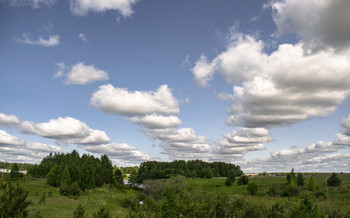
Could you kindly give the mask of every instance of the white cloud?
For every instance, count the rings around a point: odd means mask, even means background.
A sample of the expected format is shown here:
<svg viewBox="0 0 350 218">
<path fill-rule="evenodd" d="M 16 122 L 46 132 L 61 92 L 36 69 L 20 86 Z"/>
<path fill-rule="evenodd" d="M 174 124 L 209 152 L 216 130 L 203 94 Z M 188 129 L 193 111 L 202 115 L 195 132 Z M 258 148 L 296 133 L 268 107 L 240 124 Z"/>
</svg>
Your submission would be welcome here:
<svg viewBox="0 0 350 218">
<path fill-rule="evenodd" d="M 20 123 L 19 119 L 14 115 L 7 115 L 0 112 L 0 126 L 3 125 L 16 125 Z"/>
<path fill-rule="evenodd" d="M 132 7 L 137 1 L 138 0 L 110 0 L 106 1 L 96 0 L 70 0 L 70 8 L 73 14 L 79 16 L 83 16 L 88 14 L 89 12 L 102 13 L 109 10 L 114 10 L 119 12 L 122 16 L 127 17 L 131 16 L 133 12 Z"/>
<path fill-rule="evenodd" d="M 100 86 L 98 90 L 91 96 L 90 104 L 102 111 L 111 114 L 118 114 L 126 116 L 141 116 L 154 113 L 166 115 L 179 113 L 178 102 L 173 96 L 170 90 L 167 85 L 163 85 L 158 88 L 158 90 L 145 92 L 141 91 L 130 91 L 126 89 L 122 88 L 116 88 L 110 84 Z"/>
<path fill-rule="evenodd" d="M 81 33 L 78 35 L 81 40 L 86 43 L 88 42 L 87 36 L 85 34 Z"/>
<path fill-rule="evenodd" d="M 29 33 L 24 33 L 23 35 L 22 33 L 22 38 L 14 38 L 15 41 L 19 43 L 33 45 L 37 45 L 47 47 L 57 46 L 60 42 L 60 38 L 59 35 L 50 35 L 49 37 L 45 38 L 41 37 L 41 36 L 36 40 L 31 39 Z"/>
<path fill-rule="evenodd" d="M 46 6 L 50 6 L 52 5 L 57 1 L 55 0 L 0 0 L 0 2 L 7 2 L 12 6 L 29 6 L 35 8 L 35 9 Z"/>
<path fill-rule="evenodd" d="M 210 160 L 231 162 L 236 159 L 242 158 L 245 154 L 251 151 L 263 150 L 265 149 L 264 144 L 272 141 L 272 138 L 268 130 L 263 128 L 241 128 L 230 133 L 224 134 L 223 138 L 216 140 L 215 145 L 212 151 L 212 155 L 210 158 Z"/>
<path fill-rule="evenodd" d="M 102 155 L 102 154 L 106 154 L 112 159 L 116 159 L 125 163 L 129 163 L 138 164 L 141 162 L 146 161 L 152 160 L 151 159 L 148 155 L 141 152 L 137 150 L 137 148 L 124 143 L 120 144 L 114 143 L 110 143 L 112 144 L 105 144 L 94 146 L 86 146 L 86 150 L 90 152 L 96 153 Z"/>
<path fill-rule="evenodd" d="M 322 49 L 326 47 L 332 47 L 341 50 L 348 47 L 350 44 L 350 22 L 348 22 L 350 19 L 350 2 L 347 0 L 310 0 L 306 1 L 290 0 L 283 0 L 281 1 L 272 1 L 269 5 L 273 10 L 273 19 L 277 26 L 278 30 L 281 34 L 291 33 L 295 33 L 299 35 L 306 48 L 315 50 Z"/>
<path fill-rule="evenodd" d="M 80 144 L 84 145 L 93 144 L 103 144 L 108 143 L 111 141 L 104 131 L 90 129 L 85 123 L 70 117 L 64 117 L 66 118 L 58 117 L 60 118 L 50 120 L 46 123 L 40 123 L 36 124 L 30 121 L 24 121 L 20 123 L 19 128 L 21 132 L 28 134 L 32 134 L 42 136 L 42 137 L 55 139 L 59 142 L 64 143 Z"/>
<path fill-rule="evenodd" d="M 56 66 L 60 69 L 56 72 L 57 73 L 53 75 L 54 78 L 58 78 L 64 76 L 64 71 L 66 68 L 64 63 L 62 62 L 58 62 L 60 63 L 56 63 Z"/>
<path fill-rule="evenodd" d="M 335 111 L 338 105 L 340 105 L 350 93 L 350 51 L 338 53 L 331 49 L 326 50 L 311 54 L 305 54 L 303 48 L 302 44 L 293 45 L 289 44 L 280 45 L 278 49 L 270 54 L 263 53 L 263 44 L 252 37 L 239 35 L 233 38 L 237 40 L 229 44 L 227 50 L 220 54 L 212 61 L 205 64 L 222 74 L 228 83 L 234 85 L 234 98 L 233 107 L 227 111 L 232 115 L 228 121 L 228 125 L 239 125 L 249 127 L 276 127 L 291 124 L 314 117 L 323 117 Z M 208 80 L 204 78 L 203 83 L 205 85 Z M 195 74 L 195 78 L 199 79 Z"/>
<path fill-rule="evenodd" d="M 67 78 L 65 82 L 66 85 L 83 85 L 97 81 L 109 80 L 108 75 L 108 74 L 102 70 L 97 69 L 92 65 L 86 65 L 82 62 L 75 65 L 71 68 L 70 72 L 67 73 Z"/>
<path fill-rule="evenodd" d="M 189 128 L 182 128 L 178 129 L 174 128 L 151 129 L 143 129 L 144 133 L 154 140 L 160 140 L 160 146 L 163 150 L 162 153 L 169 155 L 173 159 L 202 159 L 207 157 L 210 149 L 210 145 L 208 144 L 207 139 L 203 136 L 198 136 L 193 129 Z"/>
<path fill-rule="evenodd" d="M 215 71 L 215 62 L 213 61 L 212 63 L 208 63 L 207 58 L 203 53 L 200 58 L 196 61 L 195 65 L 192 70 L 192 71 L 194 75 L 194 79 L 197 85 L 202 87 L 207 85 L 208 81 L 212 80 L 213 75 Z"/>
<path fill-rule="evenodd" d="M 132 117 L 129 119 L 133 122 L 143 126 L 143 127 L 151 129 L 158 128 L 167 128 L 176 127 L 182 124 L 182 121 L 176 116 L 166 116 L 154 114 L 150 114 L 152 115 L 147 115 L 140 117 Z"/>
<path fill-rule="evenodd" d="M 348 116 L 344 118 L 341 125 L 343 129 L 342 133 L 346 135 L 346 136 L 350 136 L 350 115 L 348 115 Z"/>
<path fill-rule="evenodd" d="M 19 139 L 15 136 L 13 136 L 2 130 L 0 130 L 0 147 L 4 147 L 11 146 L 9 147 L 18 146 L 24 146 L 25 144 L 25 142 L 24 141 Z"/>
</svg>

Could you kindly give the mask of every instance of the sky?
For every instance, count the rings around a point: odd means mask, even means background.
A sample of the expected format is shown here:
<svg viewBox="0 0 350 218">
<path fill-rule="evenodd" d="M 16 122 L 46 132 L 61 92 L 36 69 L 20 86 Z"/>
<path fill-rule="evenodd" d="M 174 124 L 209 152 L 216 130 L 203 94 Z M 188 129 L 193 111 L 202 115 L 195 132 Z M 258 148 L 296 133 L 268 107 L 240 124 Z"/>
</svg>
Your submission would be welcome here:
<svg viewBox="0 0 350 218">
<path fill-rule="evenodd" d="M 306 172 L 350 172 L 350 21 L 350 1 L 346 0 L 239 0 L 235 1 L 221 0 L 112 0 L 108 1 L 92 0 L 0 0 L 0 161 L 27 163 L 38 163 L 51 152 L 70 152 L 75 149 L 81 154 L 86 153 L 96 156 L 107 154 L 116 166 L 131 166 L 152 160 L 163 161 L 200 159 L 206 161 L 222 161 L 237 164 L 246 172 L 279 172 L 292 170 Z"/>
</svg>

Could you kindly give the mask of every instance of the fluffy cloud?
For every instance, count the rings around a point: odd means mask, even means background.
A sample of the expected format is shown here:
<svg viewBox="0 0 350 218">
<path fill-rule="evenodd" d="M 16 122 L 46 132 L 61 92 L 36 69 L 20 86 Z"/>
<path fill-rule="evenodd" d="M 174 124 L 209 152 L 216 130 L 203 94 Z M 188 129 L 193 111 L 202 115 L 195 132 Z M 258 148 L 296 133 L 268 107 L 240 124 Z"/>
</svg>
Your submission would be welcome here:
<svg viewBox="0 0 350 218">
<path fill-rule="evenodd" d="M 217 140 L 215 143 L 216 144 L 212 151 L 212 155 L 210 158 L 211 160 L 220 161 L 232 162 L 232 160 L 241 158 L 247 153 L 251 151 L 261 150 L 265 149 L 264 144 L 272 141 L 272 138 L 268 130 L 263 128 L 241 128 L 230 133 L 224 134 L 223 138 Z"/>
<path fill-rule="evenodd" d="M 189 128 L 182 128 L 178 129 L 174 128 L 154 129 L 148 129 L 143 129 L 144 133 L 150 137 L 151 139 L 160 141 L 160 146 L 163 150 L 162 153 L 169 155 L 173 159 L 202 159 L 207 157 L 210 149 L 210 145 L 208 144 L 207 139 L 203 136 L 198 136 L 193 129 Z"/>
<path fill-rule="evenodd" d="M 167 128 L 176 127 L 182 124 L 182 122 L 178 117 L 174 116 L 166 116 L 154 114 L 150 114 L 152 115 L 147 115 L 140 117 L 131 117 L 130 119 L 131 121 L 140 125 L 146 128 L 152 129 L 161 128 Z"/>
<path fill-rule="evenodd" d="M 20 123 L 19 119 L 14 115 L 8 115 L 1 113 L 0 114 L 0 125 L 15 125 Z"/>
<path fill-rule="evenodd" d="M 347 136 L 350 136 L 350 115 L 349 115 L 345 118 L 344 118 L 341 125 L 343 129 L 342 133 Z"/>
<path fill-rule="evenodd" d="M 29 33 L 24 33 L 23 35 L 22 33 L 22 38 L 14 38 L 15 41 L 19 43 L 33 45 L 37 45 L 46 47 L 50 47 L 58 45 L 60 42 L 59 37 L 60 39 L 59 35 L 50 35 L 49 37 L 45 38 L 41 37 L 41 36 L 36 40 L 31 39 Z"/>
<path fill-rule="evenodd" d="M 55 139 L 59 142 L 64 143 L 70 143 L 87 145 L 90 144 L 103 144 L 108 143 L 111 141 L 104 131 L 90 129 L 85 123 L 70 117 L 66 117 L 64 118 L 60 117 L 56 119 L 52 119 L 46 123 L 40 123 L 36 124 L 30 121 L 24 121 L 20 123 L 19 128 L 21 132 L 28 134 L 32 134 L 42 136 L 42 137 Z"/>
<path fill-rule="evenodd" d="M 15 136 L 13 136 L 2 130 L 0 130 L 0 147 L 4 147 L 23 146 L 25 145 L 25 143 L 24 141 L 19 139 Z"/>
<path fill-rule="evenodd" d="M 112 159 L 116 159 L 121 161 L 125 163 L 129 163 L 138 164 L 143 161 L 148 161 L 151 159 L 148 155 L 141 152 L 137 150 L 137 148 L 124 143 L 122 144 L 110 143 L 112 144 L 106 144 L 94 146 L 86 146 L 86 150 L 90 152 L 96 153 L 102 155 L 102 154 L 106 154 Z"/>
<path fill-rule="evenodd" d="M 349 24 L 350 16 L 349 12 L 350 8 L 350 2 L 347 0 L 310 0 L 306 1 L 288 0 L 283 0 L 281 1 L 274 1 L 269 4 L 273 11 L 273 19 L 277 26 L 279 32 L 283 34 L 288 33 L 295 33 L 299 35 L 306 48 L 315 50 L 322 49 L 325 47 L 330 47 L 340 49 L 340 50 L 350 45 L 350 23 Z"/>
<path fill-rule="evenodd" d="M 122 16 L 127 17 L 131 16 L 133 12 L 132 7 L 137 1 L 138 0 L 111 0 L 107 1 L 93 0 L 70 0 L 70 8 L 73 14 L 75 15 L 82 16 L 86 15 L 90 12 L 101 13 L 99 12 L 104 12 L 110 10 L 115 10 L 119 12 Z"/>
<path fill-rule="evenodd" d="M 92 65 L 86 65 L 83 63 L 78 63 L 71 68 L 70 72 L 67 73 L 67 78 L 65 84 L 70 85 L 83 85 L 97 81 L 109 80 L 108 75 L 108 74 L 102 70 L 97 69 Z M 61 67 L 59 65 L 60 69 L 61 71 Z"/>
<path fill-rule="evenodd" d="M 0 148 L 0 158 L 1 160 L 5 160 L 9 162 L 15 162 L 34 163 L 38 163 L 49 153 L 54 152 L 61 153 L 64 151 L 59 147 L 52 145 L 42 144 L 44 143 L 33 142 L 35 143 L 26 143 L 20 147 L 7 146 L 1 147 Z"/>
<path fill-rule="evenodd" d="M 206 64 L 214 69 L 211 74 L 218 72 L 223 75 L 228 83 L 234 85 L 234 105 L 227 111 L 232 115 L 228 120 L 228 124 L 249 127 L 276 127 L 294 123 L 314 117 L 323 117 L 335 111 L 338 105 L 341 104 L 350 93 L 350 51 L 338 53 L 331 49 L 326 50 L 311 54 L 305 54 L 303 48 L 302 44 L 293 45 L 289 44 L 280 45 L 278 49 L 270 54 L 263 52 L 263 43 L 254 39 L 253 37 L 238 34 L 232 43 L 228 45 L 227 50 L 223 52 L 210 62 Z M 194 71 L 195 80 L 201 79 L 196 75 L 195 66 Z M 209 80 L 203 79 L 204 84 Z"/>
<path fill-rule="evenodd" d="M 92 95 L 90 102 L 93 106 L 104 112 L 111 114 L 117 114 L 127 116 L 141 116 L 155 113 L 164 115 L 175 114 L 179 113 L 178 102 L 173 96 L 170 90 L 167 85 L 163 85 L 158 88 L 155 92 L 151 91 L 146 92 L 140 91 L 130 91 L 126 89 L 122 88 L 116 88 L 110 84 L 100 86 L 98 90 Z"/>
</svg>

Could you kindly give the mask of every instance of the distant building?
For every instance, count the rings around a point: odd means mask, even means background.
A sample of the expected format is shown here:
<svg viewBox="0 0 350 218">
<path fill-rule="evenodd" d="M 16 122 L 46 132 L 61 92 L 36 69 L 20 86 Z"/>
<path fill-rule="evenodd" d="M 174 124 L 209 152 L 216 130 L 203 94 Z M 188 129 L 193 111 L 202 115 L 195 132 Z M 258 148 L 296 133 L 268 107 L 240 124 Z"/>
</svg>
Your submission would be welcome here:
<svg viewBox="0 0 350 218">
<path fill-rule="evenodd" d="M 0 169 L 0 173 L 9 173 L 12 171 L 9 169 Z M 19 172 L 26 175 L 27 174 L 27 170 L 20 170 Z"/>
<path fill-rule="evenodd" d="M 259 173 L 246 173 L 245 175 L 249 177 L 258 177 L 259 175 Z"/>
</svg>

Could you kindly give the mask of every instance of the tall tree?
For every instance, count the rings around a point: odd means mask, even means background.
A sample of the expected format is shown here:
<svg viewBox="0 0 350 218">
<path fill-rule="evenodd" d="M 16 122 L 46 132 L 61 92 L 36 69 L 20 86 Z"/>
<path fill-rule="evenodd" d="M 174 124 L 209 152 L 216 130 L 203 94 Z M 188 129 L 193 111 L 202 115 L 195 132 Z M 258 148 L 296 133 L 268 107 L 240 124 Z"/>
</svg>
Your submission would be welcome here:
<svg viewBox="0 0 350 218">
<path fill-rule="evenodd" d="M 27 200 L 28 195 L 28 191 L 26 191 L 20 187 L 21 186 L 17 183 L 15 187 L 10 183 L 8 183 L 6 188 L 3 194 L 0 199 L 0 217 L 27 217 L 28 213 L 27 208 L 31 201 Z"/>
</svg>

